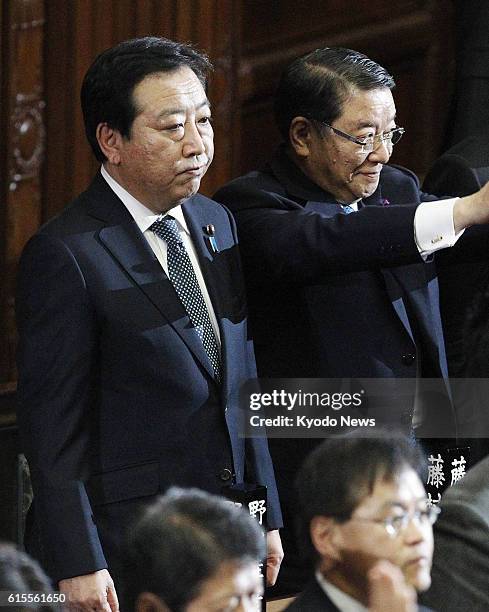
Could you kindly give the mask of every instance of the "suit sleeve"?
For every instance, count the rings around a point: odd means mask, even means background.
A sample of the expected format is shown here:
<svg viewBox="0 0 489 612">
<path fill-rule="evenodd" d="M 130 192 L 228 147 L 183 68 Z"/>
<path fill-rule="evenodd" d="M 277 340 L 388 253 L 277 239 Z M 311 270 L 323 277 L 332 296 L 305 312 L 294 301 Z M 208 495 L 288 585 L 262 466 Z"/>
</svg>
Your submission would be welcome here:
<svg viewBox="0 0 489 612">
<path fill-rule="evenodd" d="M 17 295 L 19 398 L 18 421 L 25 454 L 29 464 L 34 494 L 34 504 L 46 570 L 55 581 L 92 572 L 107 566 L 101 547 L 84 484 L 89 472 L 90 446 L 93 442 L 95 418 L 94 411 L 97 368 L 96 322 L 82 274 L 72 254 L 64 243 L 52 237 L 40 234 L 33 238 L 24 251 L 20 264 Z"/>
<path fill-rule="evenodd" d="M 317 213 L 308 211 L 276 193 L 257 188 L 251 179 L 230 184 L 217 192 L 214 198 L 229 207 L 235 216 L 238 227 L 241 250 L 249 283 L 266 285 L 271 282 L 302 286 L 323 282 L 325 276 L 376 268 L 413 263 L 421 261 L 414 239 L 414 218 L 416 206 L 367 207 L 353 215 L 338 215 L 328 218 Z"/>
<path fill-rule="evenodd" d="M 267 487 L 267 527 L 269 530 L 281 528 L 283 524 L 282 516 L 272 460 L 269 451 L 267 438 L 246 438 L 245 446 L 246 478 L 250 481 Z M 248 333 L 246 339 L 246 353 L 248 378 L 257 378 L 256 364 L 253 343 L 251 338 Z M 238 242 L 236 224 L 231 213 L 226 209 L 236 245 Z M 239 268 L 241 271 L 241 261 L 238 261 Z"/>
</svg>

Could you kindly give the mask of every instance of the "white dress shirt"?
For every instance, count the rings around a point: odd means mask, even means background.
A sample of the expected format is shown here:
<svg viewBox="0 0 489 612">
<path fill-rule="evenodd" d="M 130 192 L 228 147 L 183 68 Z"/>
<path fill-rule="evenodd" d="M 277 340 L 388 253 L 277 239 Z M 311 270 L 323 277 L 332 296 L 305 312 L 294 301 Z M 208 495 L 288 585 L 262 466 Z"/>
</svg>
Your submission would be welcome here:
<svg viewBox="0 0 489 612">
<path fill-rule="evenodd" d="M 455 202 L 460 198 L 451 198 L 453 199 L 440 200 L 428 202 L 422 202 L 416 210 L 414 222 L 414 235 L 416 244 L 422 258 L 426 260 L 437 251 L 454 245 L 465 230 L 461 230 L 457 235 L 455 232 L 453 218 L 453 209 Z M 348 205 L 355 211 L 358 211 L 358 203 L 360 199 Z"/>
<path fill-rule="evenodd" d="M 165 272 L 168 276 L 167 251 L 167 242 L 149 229 L 154 222 L 169 214 L 176 220 L 180 236 L 188 254 L 206 305 L 219 349 L 221 348 L 220 334 L 217 319 L 205 283 L 188 227 L 180 205 L 163 214 L 157 214 L 146 207 L 121 186 L 106 170 L 102 164 L 101 173 L 109 186 L 124 204 L 143 234 Z"/>
</svg>

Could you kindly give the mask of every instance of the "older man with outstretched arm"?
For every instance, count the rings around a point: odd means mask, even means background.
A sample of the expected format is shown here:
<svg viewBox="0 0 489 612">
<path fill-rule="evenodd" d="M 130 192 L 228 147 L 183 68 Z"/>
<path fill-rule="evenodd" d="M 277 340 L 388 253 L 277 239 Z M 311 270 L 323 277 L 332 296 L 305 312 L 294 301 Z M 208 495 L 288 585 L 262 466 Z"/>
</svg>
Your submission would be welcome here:
<svg viewBox="0 0 489 612">
<path fill-rule="evenodd" d="M 456 437 L 457 419 L 451 400 L 438 291 L 437 266 L 449 265 L 445 253 L 452 251 L 451 258 L 487 251 L 489 231 L 476 238 L 468 227 L 489 222 L 489 186 L 467 197 L 442 200 L 421 191 L 417 177 L 410 170 L 387 163 L 404 131 L 397 123 L 393 90 L 395 82 L 387 70 L 358 51 L 339 48 L 317 49 L 293 61 L 283 72 L 275 97 L 275 116 L 283 141 L 266 167 L 233 180 L 213 196 L 230 208 L 236 219 L 250 307 L 250 321 L 260 377 L 273 378 L 383 379 L 390 420 L 420 438 Z M 315 443 L 311 440 L 273 439 L 270 444 L 287 525 L 293 520 L 291 486 L 298 464 Z M 295 555 L 287 555 L 281 574 L 287 593 L 301 586 L 296 567 L 286 568 Z M 434 381 L 435 393 L 425 392 L 424 378 Z M 293 537 L 281 532 L 293 550 Z"/>
</svg>

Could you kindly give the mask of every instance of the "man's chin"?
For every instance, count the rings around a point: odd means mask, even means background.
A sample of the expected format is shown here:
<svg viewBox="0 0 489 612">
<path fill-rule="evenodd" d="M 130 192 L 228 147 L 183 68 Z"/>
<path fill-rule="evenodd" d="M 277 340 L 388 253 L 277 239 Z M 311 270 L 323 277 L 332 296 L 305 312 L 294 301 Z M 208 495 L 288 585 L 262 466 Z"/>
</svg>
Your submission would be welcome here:
<svg viewBox="0 0 489 612">
<path fill-rule="evenodd" d="M 419 593 L 423 592 L 429 589 L 431 585 L 431 578 L 430 573 L 423 572 L 413 576 L 406 576 L 406 581 L 413 586 L 414 589 Z"/>
<path fill-rule="evenodd" d="M 190 180 L 186 181 L 180 186 L 179 191 L 180 200 L 184 200 L 189 198 L 196 194 L 199 190 L 201 181 L 201 177 L 194 177 Z"/>
<path fill-rule="evenodd" d="M 354 186 L 352 184 L 352 190 L 357 198 L 366 198 L 371 196 L 377 190 L 379 182 L 378 178 L 374 181 L 370 180 L 368 182 L 363 180 L 358 182 L 358 184 Z"/>
</svg>

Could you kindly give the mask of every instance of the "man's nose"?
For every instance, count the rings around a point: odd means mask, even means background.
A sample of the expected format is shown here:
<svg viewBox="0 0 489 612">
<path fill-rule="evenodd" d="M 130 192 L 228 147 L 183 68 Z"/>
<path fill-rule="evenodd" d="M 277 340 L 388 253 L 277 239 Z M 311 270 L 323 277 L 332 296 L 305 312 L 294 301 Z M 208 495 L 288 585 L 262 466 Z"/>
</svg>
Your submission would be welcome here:
<svg viewBox="0 0 489 612">
<path fill-rule="evenodd" d="M 388 140 L 381 140 L 369 154 L 369 160 L 379 163 L 386 164 L 389 160 L 392 153 L 392 146 Z"/>
<path fill-rule="evenodd" d="M 183 153 L 184 157 L 191 157 L 200 155 L 205 152 L 205 147 L 203 139 L 195 123 L 190 123 L 186 126 L 183 145 Z"/>
<path fill-rule="evenodd" d="M 413 516 L 410 520 L 407 526 L 404 531 L 404 539 L 407 544 L 415 544 L 422 541 L 426 539 L 428 531 L 432 530 L 432 526 L 428 523 L 423 521 L 417 517 Z"/>
</svg>

